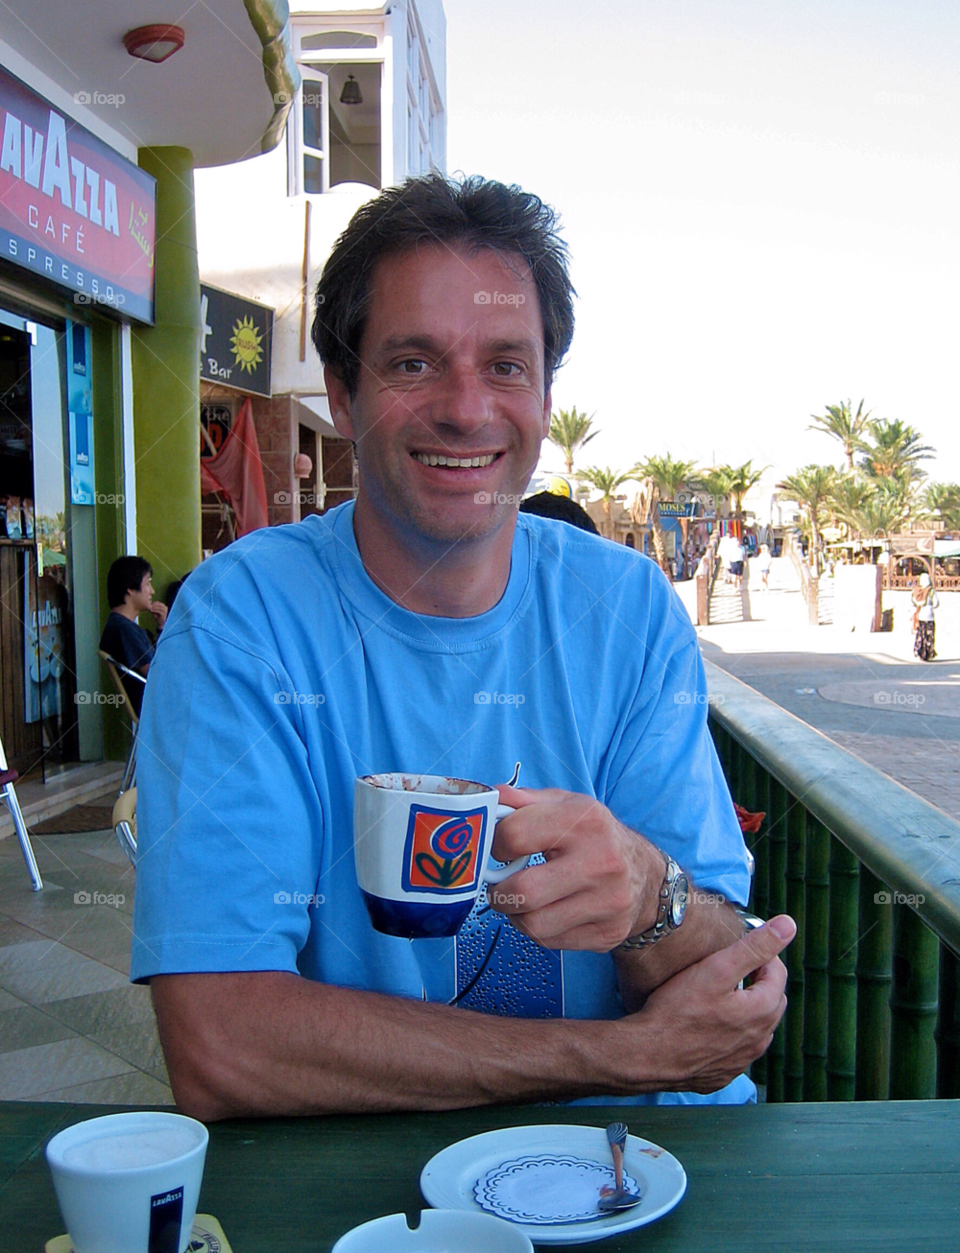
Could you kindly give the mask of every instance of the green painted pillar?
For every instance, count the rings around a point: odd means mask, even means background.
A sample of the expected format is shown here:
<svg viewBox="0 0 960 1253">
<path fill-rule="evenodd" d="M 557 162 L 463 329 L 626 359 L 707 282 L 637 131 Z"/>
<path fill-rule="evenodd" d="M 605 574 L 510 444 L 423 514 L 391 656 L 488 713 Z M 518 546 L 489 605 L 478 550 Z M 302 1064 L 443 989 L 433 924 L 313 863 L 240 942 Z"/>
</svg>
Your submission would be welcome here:
<svg viewBox="0 0 960 1253">
<path fill-rule="evenodd" d="M 157 179 L 156 308 L 154 326 L 134 328 L 132 348 L 137 506 L 137 551 L 154 566 L 154 586 L 161 597 L 169 581 L 181 578 L 199 563 L 201 555 L 201 527 L 199 471 L 199 376 L 201 325 L 192 153 L 183 147 L 141 148 L 139 165 Z"/>
</svg>

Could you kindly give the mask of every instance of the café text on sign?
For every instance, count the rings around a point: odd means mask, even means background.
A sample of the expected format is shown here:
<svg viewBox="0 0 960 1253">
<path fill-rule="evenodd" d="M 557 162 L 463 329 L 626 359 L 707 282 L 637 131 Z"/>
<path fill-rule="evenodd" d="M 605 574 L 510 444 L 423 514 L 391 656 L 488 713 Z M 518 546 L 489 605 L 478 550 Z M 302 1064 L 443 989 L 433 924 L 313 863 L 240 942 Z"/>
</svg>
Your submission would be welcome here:
<svg viewBox="0 0 960 1253">
<path fill-rule="evenodd" d="M 64 115 L 6 70 L 0 69 L 0 257 L 73 292 L 85 302 L 149 324 L 153 322 L 156 209 L 155 180 L 72 119 Z"/>
</svg>

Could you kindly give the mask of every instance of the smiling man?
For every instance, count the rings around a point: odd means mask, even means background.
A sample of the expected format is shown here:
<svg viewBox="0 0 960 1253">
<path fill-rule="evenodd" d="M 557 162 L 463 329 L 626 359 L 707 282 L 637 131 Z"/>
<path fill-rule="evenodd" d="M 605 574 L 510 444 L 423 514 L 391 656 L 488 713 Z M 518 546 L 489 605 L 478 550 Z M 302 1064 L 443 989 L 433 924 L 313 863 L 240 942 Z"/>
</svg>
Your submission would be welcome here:
<svg viewBox="0 0 960 1253">
<path fill-rule="evenodd" d="M 767 1047 L 785 1006 L 780 952 L 796 930 L 786 917 L 747 935 L 734 906 L 749 894 L 746 852 L 706 726 L 704 674 L 694 633 L 665 578 L 646 558 L 560 522 L 517 514 L 550 421 L 550 385 L 573 336 L 572 291 L 553 213 L 532 195 L 476 178 L 456 184 L 434 175 L 382 193 L 359 211 L 335 247 L 319 283 L 314 331 L 336 429 L 355 443 L 360 483 L 357 501 L 294 526 L 256 532 L 201 566 L 181 592 L 152 669 L 140 735 L 140 836 L 132 979 L 149 980 L 177 1103 L 199 1116 L 414 1109 L 542 1099 L 751 1100 L 754 1088 L 740 1072 Z M 405 941 L 373 930 L 356 879 L 351 845 L 354 777 L 395 770 L 499 781 L 520 761 L 524 788 L 500 787 L 517 811 L 497 826 L 497 857 L 542 854 L 475 909 L 454 940 Z"/>
</svg>

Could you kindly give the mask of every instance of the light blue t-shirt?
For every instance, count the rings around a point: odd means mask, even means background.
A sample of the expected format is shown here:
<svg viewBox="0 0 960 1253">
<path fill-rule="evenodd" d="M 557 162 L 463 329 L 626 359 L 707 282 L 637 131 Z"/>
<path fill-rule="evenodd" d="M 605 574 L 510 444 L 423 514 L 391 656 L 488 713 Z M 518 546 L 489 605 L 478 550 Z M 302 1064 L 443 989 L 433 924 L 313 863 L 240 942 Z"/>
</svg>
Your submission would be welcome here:
<svg viewBox="0 0 960 1253">
<path fill-rule="evenodd" d="M 395 604 L 367 576 L 354 539 L 351 503 L 297 524 L 256 531 L 196 568 L 184 585 L 160 641 L 146 690 L 138 746 L 138 863 L 131 979 L 176 972 L 285 971 L 337 985 L 525 1017 L 614 1018 L 623 1016 L 611 955 L 547 950 L 527 939 L 481 899 L 456 939 L 409 941 L 380 934 L 372 928 L 357 884 L 352 847 L 353 785 L 357 775 L 397 771 L 454 775 L 493 784 L 508 781 L 518 760 L 524 788 L 556 787 L 596 797 L 622 821 L 674 856 L 700 888 L 745 904 L 750 889 L 746 850 L 706 724 L 706 684 L 695 632 L 669 583 L 650 559 L 561 522 L 519 515 L 508 584 L 500 602 L 487 613 L 463 620 L 416 615 Z M 743 1076 L 721 1094 L 693 1100 L 749 1101 L 754 1086 Z"/>
</svg>

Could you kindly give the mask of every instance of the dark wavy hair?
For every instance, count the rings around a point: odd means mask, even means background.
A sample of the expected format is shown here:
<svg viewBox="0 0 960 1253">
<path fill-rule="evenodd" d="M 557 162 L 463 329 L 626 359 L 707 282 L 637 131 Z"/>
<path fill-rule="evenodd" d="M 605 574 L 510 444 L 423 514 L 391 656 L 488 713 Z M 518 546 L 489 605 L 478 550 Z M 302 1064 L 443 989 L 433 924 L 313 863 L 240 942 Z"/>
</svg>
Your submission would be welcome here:
<svg viewBox="0 0 960 1253">
<path fill-rule="evenodd" d="M 370 304 L 370 276 L 380 259 L 414 248 L 421 243 L 460 244 L 472 249 L 490 249 L 505 256 L 520 256 L 526 261 L 537 289 L 544 336 L 545 381 L 548 386 L 569 348 L 574 330 L 573 288 L 568 275 L 568 248 L 558 234 L 558 214 L 537 197 L 519 188 L 474 176 L 456 182 L 435 172 L 387 189 L 359 209 L 336 243 L 324 267 L 316 291 L 312 339 L 320 358 L 346 386 L 351 397 L 356 394 L 360 373 L 359 349 Z"/>
<path fill-rule="evenodd" d="M 124 604 L 128 590 L 139 591 L 146 575 L 153 575 L 152 565 L 140 555 L 119 556 L 112 564 L 107 575 L 107 596 L 109 608 L 114 609 Z"/>
</svg>

